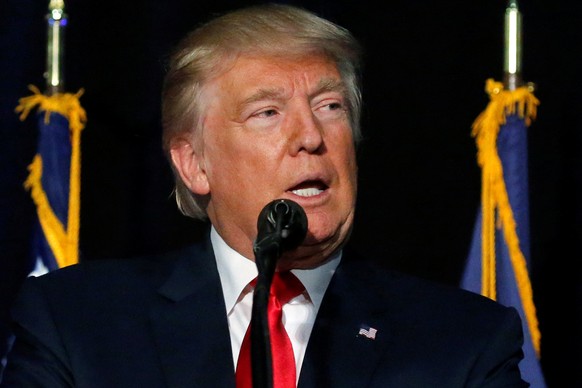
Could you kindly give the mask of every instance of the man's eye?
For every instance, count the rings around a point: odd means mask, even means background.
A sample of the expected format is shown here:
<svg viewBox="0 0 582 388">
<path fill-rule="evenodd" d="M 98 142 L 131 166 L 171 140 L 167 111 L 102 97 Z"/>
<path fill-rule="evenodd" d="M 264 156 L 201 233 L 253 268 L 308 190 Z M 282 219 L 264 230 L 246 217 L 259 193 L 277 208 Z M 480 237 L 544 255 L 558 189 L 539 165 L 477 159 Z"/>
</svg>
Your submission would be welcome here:
<svg viewBox="0 0 582 388">
<path fill-rule="evenodd" d="M 344 105 L 340 102 L 333 102 L 322 105 L 321 106 L 318 110 L 322 112 L 322 113 L 327 112 L 341 113 L 341 112 L 345 111 L 345 109 Z"/>
<path fill-rule="evenodd" d="M 275 116 L 278 112 L 274 109 L 270 109 L 262 111 L 261 111 L 254 115 L 257 117 L 262 117 L 266 118 Z"/>
<path fill-rule="evenodd" d="M 335 102 L 336 103 L 331 103 L 327 105 L 328 109 L 331 110 L 335 110 L 342 109 L 342 104 Z"/>
<path fill-rule="evenodd" d="M 344 110 L 344 106 L 342 102 L 334 99 L 335 100 L 322 101 L 319 105 L 318 109 L 322 111 L 333 111 Z"/>
</svg>

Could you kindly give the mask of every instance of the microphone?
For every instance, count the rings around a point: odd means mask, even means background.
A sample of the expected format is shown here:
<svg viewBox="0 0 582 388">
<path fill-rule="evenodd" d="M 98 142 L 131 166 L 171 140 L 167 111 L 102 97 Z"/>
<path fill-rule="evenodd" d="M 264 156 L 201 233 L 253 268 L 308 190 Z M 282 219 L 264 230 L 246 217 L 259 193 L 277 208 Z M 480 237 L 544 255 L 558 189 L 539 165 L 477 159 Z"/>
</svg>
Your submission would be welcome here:
<svg viewBox="0 0 582 388">
<path fill-rule="evenodd" d="M 302 243 L 306 236 L 307 232 L 307 217 L 305 212 L 301 206 L 292 200 L 282 199 L 276 199 L 265 206 L 259 215 L 257 223 L 258 234 L 254 246 L 255 255 L 258 250 L 270 249 L 272 244 L 275 244 L 272 248 L 277 249 L 279 254 L 285 251 L 292 250 Z"/>
<path fill-rule="evenodd" d="M 294 201 L 283 199 L 276 199 L 265 206 L 258 216 L 257 224 L 258 234 L 253 246 L 258 274 L 253 297 L 251 333 L 251 363 L 253 388 L 273 388 L 272 357 L 268 324 L 267 309 L 269 292 L 277 261 L 284 251 L 293 250 L 303 242 L 307 233 L 307 217 L 302 207 Z"/>
</svg>

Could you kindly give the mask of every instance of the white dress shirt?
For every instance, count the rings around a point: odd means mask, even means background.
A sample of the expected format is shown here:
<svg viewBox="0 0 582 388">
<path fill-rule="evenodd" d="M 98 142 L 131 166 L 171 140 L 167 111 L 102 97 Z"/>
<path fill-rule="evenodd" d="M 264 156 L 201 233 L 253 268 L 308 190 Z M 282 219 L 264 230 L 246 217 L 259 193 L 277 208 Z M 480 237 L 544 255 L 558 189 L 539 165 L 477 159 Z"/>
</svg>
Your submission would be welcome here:
<svg viewBox="0 0 582 388">
<path fill-rule="evenodd" d="M 216 259 L 224 296 L 229 326 L 235 371 L 242 342 L 251 319 L 253 291 L 248 285 L 257 275 L 258 271 L 254 262 L 244 257 L 227 245 L 214 228 L 212 227 L 210 236 Z M 299 376 L 307 345 L 315 319 L 326 289 L 341 258 L 341 251 L 317 268 L 306 270 L 291 270 L 305 287 L 306 292 L 296 297 L 283 306 L 283 323 L 292 343 L 296 362 L 297 380 Z"/>
</svg>

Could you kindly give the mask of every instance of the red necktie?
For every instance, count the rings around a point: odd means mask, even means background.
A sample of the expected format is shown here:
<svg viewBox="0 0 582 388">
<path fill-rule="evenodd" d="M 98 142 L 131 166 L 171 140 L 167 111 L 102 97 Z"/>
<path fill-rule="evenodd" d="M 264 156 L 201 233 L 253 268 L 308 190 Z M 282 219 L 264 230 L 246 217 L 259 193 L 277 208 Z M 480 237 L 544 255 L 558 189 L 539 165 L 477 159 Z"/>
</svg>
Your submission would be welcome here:
<svg viewBox="0 0 582 388">
<path fill-rule="evenodd" d="M 296 387 L 296 365 L 292 345 L 282 322 L 282 306 L 303 292 L 305 286 L 290 272 L 275 272 L 272 282 L 270 292 L 267 311 L 269 325 L 272 355 L 273 383 L 273 388 L 285 388 Z M 252 388 L 251 345 L 250 324 L 242 343 L 237 365 L 236 376 L 236 388 Z"/>
</svg>

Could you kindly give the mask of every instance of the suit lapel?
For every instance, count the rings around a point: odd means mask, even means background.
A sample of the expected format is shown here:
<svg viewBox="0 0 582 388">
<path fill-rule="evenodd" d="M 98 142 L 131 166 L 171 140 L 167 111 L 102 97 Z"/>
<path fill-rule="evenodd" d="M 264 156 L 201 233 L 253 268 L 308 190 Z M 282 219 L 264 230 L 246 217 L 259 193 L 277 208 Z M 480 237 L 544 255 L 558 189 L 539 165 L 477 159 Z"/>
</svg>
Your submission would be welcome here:
<svg viewBox="0 0 582 388">
<path fill-rule="evenodd" d="M 374 282 L 374 271 L 357 263 L 350 263 L 346 255 L 334 275 L 321 306 L 310 338 L 300 376 L 299 387 L 303 388 L 314 387 L 365 386 L 364 382 L 369 381 L 373 372 L 391 340 L 385 301 L 385 297 L 375 291 Z M 375 334 L 368 337 L 359 333 L 361 328 L 378 330 Z"/>
<path fill-rule="evenodd" d="M 223 295 L 211 246 L 208 241 L 204 247 L 197 247 L 187 251 L 178 260 L 173 271 L 159 290 L 159 298 L 154 305 L 150 315 L 154 336 L 157 342 L 162 367 L 169 387 L 201 387 L 218 386 L 223 387 L 234 386 L 234 368 Z"/>
</svg>

